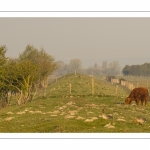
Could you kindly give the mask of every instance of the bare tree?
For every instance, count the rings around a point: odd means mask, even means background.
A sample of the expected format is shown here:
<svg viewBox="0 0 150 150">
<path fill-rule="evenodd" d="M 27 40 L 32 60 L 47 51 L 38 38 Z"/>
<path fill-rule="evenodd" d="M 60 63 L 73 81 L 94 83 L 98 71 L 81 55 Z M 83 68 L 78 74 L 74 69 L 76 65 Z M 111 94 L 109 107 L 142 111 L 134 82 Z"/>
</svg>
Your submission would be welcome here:
<svg viewBox="0 0 150 150">
<path fill-rule="evenodd" d="M 68 65 L 68 69 L 69 73 L 73 73 L 76 69 L 77 72 L 81 70 L 82 68 L 82 63 L 80 59 L 72 59 Z"/>
</svg>

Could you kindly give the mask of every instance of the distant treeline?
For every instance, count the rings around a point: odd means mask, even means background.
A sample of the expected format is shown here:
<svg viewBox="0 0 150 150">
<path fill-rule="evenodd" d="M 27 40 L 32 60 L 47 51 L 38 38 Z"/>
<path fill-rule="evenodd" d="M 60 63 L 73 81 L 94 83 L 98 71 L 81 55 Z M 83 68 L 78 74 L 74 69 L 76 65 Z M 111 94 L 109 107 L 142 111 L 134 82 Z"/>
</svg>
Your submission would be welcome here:
<svg viewBox="0 0 150 150">
<path fill-rule="evenodd" d="M 130 65 L 132 66 L 127 65 L 123 68 L 122 73 L 125 75 L 142 76 L 150 76 L 150 63 L 145 63 L 141 65 Z"/>
<path fill-rule="evenodd" d="M 91 75 L 93 74 L 94 76 L 101 75 L 119 75 L 121 73 L 121 69 L 119 64 L 118 61 L 114 61 L 109 63 L 107 61 L 103 61 L 101 66 L 100 64 L 99 66 L 96 62 L 93 66 L 90 66 L 87 68 L 86 69 L 82 67 L 82 63 L 80 59 L 73 59 L 67 64 L 66 64 L 62 61 L 58 61 L 57 63 L 59 67 L 59 69 L 57 69 L 54 73 L 54 75 L 58 76 L 62 76 L 68 74 L 76 72 L 82 74 L 86 74 Z"/>
</svg>

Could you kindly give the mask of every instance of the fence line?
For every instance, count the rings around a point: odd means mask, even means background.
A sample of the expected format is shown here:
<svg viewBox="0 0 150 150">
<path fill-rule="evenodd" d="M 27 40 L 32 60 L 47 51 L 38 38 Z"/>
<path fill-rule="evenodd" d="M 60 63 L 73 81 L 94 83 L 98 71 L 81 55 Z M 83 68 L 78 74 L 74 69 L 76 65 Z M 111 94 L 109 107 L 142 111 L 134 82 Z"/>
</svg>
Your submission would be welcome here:
<svg viewBox="0 0 150 150">
<path fill-rule="evenodd" d="M 131 83 L 129 83 L 129 82 L 122 79 L 120 79 L 110 78 L 109 81 L 113 84 L 120 84 L 120 85 L 125 87 L 129 89 L 130 90 L 132 90 L 136 87 Z M 106 78 L 107 80 L 107 77 Z"/>
</svg>

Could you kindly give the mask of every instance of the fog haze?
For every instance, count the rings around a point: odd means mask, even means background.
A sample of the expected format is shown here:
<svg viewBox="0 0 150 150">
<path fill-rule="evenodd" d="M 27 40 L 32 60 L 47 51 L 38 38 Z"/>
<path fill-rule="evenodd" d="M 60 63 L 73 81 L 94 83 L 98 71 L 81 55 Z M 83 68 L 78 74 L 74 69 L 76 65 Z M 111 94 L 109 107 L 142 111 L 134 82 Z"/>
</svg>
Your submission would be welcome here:
<svg viewBox="0 0 150 150">
<path fill-rule="evenodd" d="M 8 50 L 6 55 L 9 57 L 18 57 L 20 52 L 21 54 L 29 43 L 30 44 L 39 49 L 42 47 L 46 50 L 45 51 L 54 57 L 56 61 L 61 60 L 67 63 L 72 59 L 77 58 L 81 59 L 84 67 L 87 67 L 97 62 L 100 66 L 103 61 L 118 61 L 123 68 L 126 64 L 130 65 L 137 64 L 141 64 L 146 62 L 150 62 L 150 18 L 0 18 L 0 36 L 0 45 L 6 45 Z"/>
</svg>

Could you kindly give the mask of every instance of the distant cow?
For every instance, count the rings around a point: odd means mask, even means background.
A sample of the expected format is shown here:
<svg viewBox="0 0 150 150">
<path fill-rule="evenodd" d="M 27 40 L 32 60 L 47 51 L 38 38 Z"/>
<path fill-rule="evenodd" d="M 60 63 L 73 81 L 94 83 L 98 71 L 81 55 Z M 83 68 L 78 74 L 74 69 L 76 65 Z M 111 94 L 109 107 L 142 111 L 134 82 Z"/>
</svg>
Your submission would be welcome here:
<svg viewBox="0 0 150 150">
<path fill-rule="evenodd" d="M 145 105 L 147 105 L 149 96 L 148 89 L 144 87 L 137 87 L 139 88 L 134 88 L 131 92 L 129 96 L 125 99 L 125 103 L 127 104 L 131 104 L 132 101 L 135 101 L 138 106 L 140 101 L 142 106 L 145 101 Z"/>
</svg>

